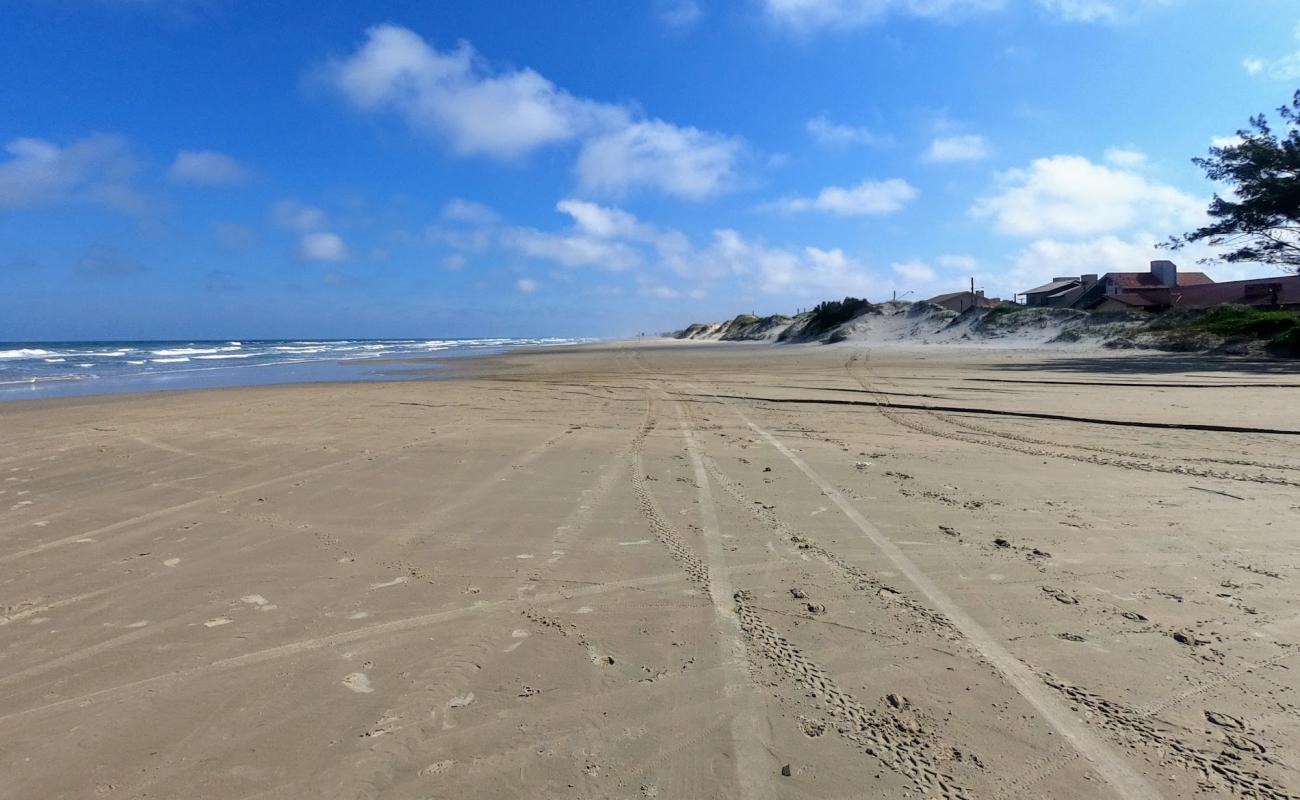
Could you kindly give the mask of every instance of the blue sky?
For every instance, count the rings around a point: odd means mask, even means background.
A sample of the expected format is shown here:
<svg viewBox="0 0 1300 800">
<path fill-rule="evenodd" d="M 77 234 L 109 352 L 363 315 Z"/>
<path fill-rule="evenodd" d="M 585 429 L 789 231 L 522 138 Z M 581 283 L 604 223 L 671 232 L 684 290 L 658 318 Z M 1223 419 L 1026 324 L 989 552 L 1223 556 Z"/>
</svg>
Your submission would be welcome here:
<svg viewBox="0 0 1300 800">
<path fill-rule="evenodd" d="M 646 0 L 642 2 L 241 2 L 237 0 L 0 0 L 0 340 L 103 338 L 623 335 L 749 312 L 789 311 L 836 295 L 925 296 L 964 287 L 971 276 L 991 294 L 1010 295 L 1058 274 L 1144 269 L 1154 242 L 1197 225 L 1213 190 L 1189 159 L 1300 89 L 1300 8 L 1284 0 L 1176 0 Z M 1221 280 L 1265 270 L 1239 266 L 1206 268 Z M 1186 269 L 1207 252 L 1176 255 Z"/>
</svg>

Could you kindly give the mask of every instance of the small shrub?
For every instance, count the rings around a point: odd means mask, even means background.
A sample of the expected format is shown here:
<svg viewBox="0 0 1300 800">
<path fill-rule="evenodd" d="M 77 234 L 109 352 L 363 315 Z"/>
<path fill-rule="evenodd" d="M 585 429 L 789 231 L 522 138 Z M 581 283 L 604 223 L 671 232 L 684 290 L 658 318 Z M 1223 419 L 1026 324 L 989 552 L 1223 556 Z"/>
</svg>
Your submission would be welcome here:
<svg viewBox="0 0 1300 800">
<path fill-rule="evenodd" d="M 820 303 L 811 311 L 809 319 L 804 328 L 805 334 L 816 335 L 842 324 L 864 313 L 874 310 L 875 306 L 865 299 L 847 297 L 842 301 L 827 301 Z"/>
<path fill-rule="evenodd" d="M 1300 326 L 1300 316 L 1294 312 L 1275 310 L 1264 310 L 1239 306 L 1223 306 L 1213 311 L 1201 320 L 1195 326 L 1220 336 L 1250 336 L 1256 338 L 1267 338 L 1284 335 Z"/>
</svg>

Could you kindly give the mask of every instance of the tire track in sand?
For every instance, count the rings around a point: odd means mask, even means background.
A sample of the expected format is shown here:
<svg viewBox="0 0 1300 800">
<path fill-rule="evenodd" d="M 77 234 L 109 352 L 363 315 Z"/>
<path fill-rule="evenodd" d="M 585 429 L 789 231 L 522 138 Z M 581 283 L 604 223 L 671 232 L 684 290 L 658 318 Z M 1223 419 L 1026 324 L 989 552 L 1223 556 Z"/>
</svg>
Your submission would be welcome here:
<svg viewBox="0 0 1300 800">
<path fill-rule="evenodd" d="M 893 407 L 893 403 L 868 381 L 853 371 L 860 354 L 854 353 L 845 364 L 844 369 L 848 376 L 874 397 L 876 406 L 883 416 L 900 426 L 941 439 L 996 448 L 1038 457 L 1048 457 L 1143 472 L 1156 472 L 1202 478 L 1285 486 L 1300 486 L 1300 482 L 1261 473 L 1248 474 L 1184 465 L 1172 465 L 1150 460 L 1093 453 L 1089 455 L 1067 452 L 1032 445 L 1013 437 L 991 432 L 977 433 L 968 425 L 955 426 L 969 430 L 944 430 L 925 424 Z M 919 413 L 939 422 L 951 422 L 921 402 L 923 409 Z M 1070 445 L 1052 445 L 1057 448 Z"/>
<path fill-rule="evenodd" d="M 894 566 L 964 637 L 1040 715 L 1049 725 L 1059 733 L 1084 757 L 1119 796 L 1134 800 L 1161 797 L 1154 787 L 1062 703 L 1033 671 L 1007 650 L 877 528 L 862 515 L 839 490 L 769 432 L 757 424 L 733 405 L 719 398 L 742 422 L 799 469 Z"/>
<path fill-rule="evenodd" d="M 706 558 L 708 590 L 713 603 L 724 662 L 732 666 L 723 692 L 738 701 L 739 708 L 731 720 L 735 782 L 742 798 L 770 798 L 776 794 L 770 777 L 776 773 L 772 766 L 770 739 L 767 716 L 762 700 L 749 678 L 749 664 L 741 620 L 734 605 L 735 592 L 725 567 L 720 524 L 700 446 L 681 403 L 675 403 L 674 407 L 694 472 Z"/>
</svg>

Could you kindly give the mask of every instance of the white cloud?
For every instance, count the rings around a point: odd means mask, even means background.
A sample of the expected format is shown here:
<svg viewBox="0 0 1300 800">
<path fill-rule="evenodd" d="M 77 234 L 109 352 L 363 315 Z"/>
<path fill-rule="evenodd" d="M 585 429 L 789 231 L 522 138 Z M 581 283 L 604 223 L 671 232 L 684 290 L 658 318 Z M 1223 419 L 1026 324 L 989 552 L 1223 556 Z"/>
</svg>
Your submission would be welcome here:
<svg viewBox="0 0 1300 800">
<path fill-rule="evenodd" d="M 687 30 L 694 27 L 702 17 L 703 11 L 697 0 L 657 0 L 655 5 L 658 18 L 665 27 L 678 32 Z"/>
<path fill-rule="evenodd" d="M 937 276 L 933 268 L 924 262 L 915 260 L 906 262 L 891 264 L 891 270 L 899 276 L 916 284 L 929 284 L 935 281 Z"/>
<path fill-rule="evenodd" d="M 984 137 L 976 135 L 937 136 L 931 143 L 923 157 L 927 162 L 940 163 L 983 160 L 989 156 L 991 151 L 988 143 Z"/>
<path fill-rule="evenodd" d="M 498 221 L 498 215 L 494 210 L 485 204 L 460 198 L 455 198 L 445 204 L 441 212 L 443 219 L 477 225 L 491 225 Z"/>
<path fill-rule="evenodd" d="M 283 199 L 278 201 L 272 206 L 271 215 L 276 225 L 286 229 L 301 232 L 313 231 L 324 227 L 327 223 L 327 218 L 325 212 L 318 208 L 305 204 L 293 199 Z"/>
<path fill-rule="evenodd" d="M 180 151 L 168 171 L 168 178 L 177 183 L 206 186 L 233 186 L 246 183 L 251 179 L 252 173 L 250 169 L 231 156 L 211 150 Z"/>
<path fill-rule="evenodd" d="M 519 278 L 515 285 L 518 292 L 525 294 L 530 294 L 535 292 L 540 288 L 540 284 L 536 280 L 527 278 Z"/>
<path fill-rule="evenodd" d="M 1161 257 L 1154 248 L 1158 238 L 1152 235 L 1140 235 L 1123 238 L 1113 235 L 1109 235 L 1085 241 L 1063 241 L 1055 239 L 1034 240 L 1014 258 L 1013 275 L 1023 275 L 1026 285 L 1022 289 L 1043 282 L 1049 274 L 1069 274 L 1076 275 L 1090 273 L 1102 274 L 1114 271 L 1130 272 L 1144 271 L 1150 260 Z"/>
<path fill-rule="evenodd" d="M 580 186 L 585 190 L 610 195 L 648 188 L 690 199 L 710 197 L 736 184 L 736 163 L 744 149 L 742 139 L 659 121 L 640 119 L 628 107 L 576 97 L 529 68 L 492 71 L 468 43 L 462 42 L 454 50 L 438 51 L 416 33 L 395 25 L 381 25 L 368 29 L 366 42 L 353 54 L 326 67 L 323 74 L 354 108 L 367 112 L 391 111 L 399 115 L 416 131 L 448 142 L 455 153 L 511 160 L 548 146 L 579 142 L 583 145 L 575 168 Z"/>
<path fill-rule="evenodd" d="M 625 243 L 597 238 L 581 234 L 555 233 L 529 228 L 513 228 L 502 233 L 499 242 L 502 247 L 525 257 L 549 261 L 569 268 L 590 266 L 613 271 L 630 269 L 642 264 L 642 255 L 637 249 Z"/>
<path fill-rule="evenodd" d="M 878 135 L 867 128 L 851 126 L 834 122 L 825 115 L 819 115 L 808 120 L 805 124 L 805 128 L 810 137 L 819 144 L 827 146 L 872 145 L 885 145 L 892 141 L 891 137 Z"/>
<path fill-rule="evenodd" d="M 63 146 L 44 140 L 32 138 L 14 139 L 5 144 L 4 150 L 11 158 L 0 162 L 0 208 L 29 208 L 75 204 L 97 205 L 124 212 L 141 212 L 147 204 L 134 188 L 133 183 L 137 168 L 125 140 L 114 136 L 92 135 Z"/>
<path fill-rule="evenodd" d="M 966 273 L 971 273 L 979 268 L 979 261 L 973 257 L 965 255 L 942 255 L 935 259 L 936 264 L 942 269 Z"/>
<path fill-rule="evenodd" d="M 1145 153 L 1133 149 L 1121 148 L 1109 148 L 1104 152 L 1104 157 L 1107 162 L 1118 167 L 1131 169 L 1143 166 L 1147 163 L 1147 157 Z"/>
<path fill-rule="evenodd" d="M 467 259 L 462 253 L 452 253 L 445 257 L 442 262 L 443 267 L 448 270 L 454 271 L 458 271 L 464 268 L 467 264 Z"/>
<path fill-rule="evenodd" d="M 531 69 L 494 73 L 488 70 L 469 43 L 462 42 L 455 50 L 439 52 L 413 31 L 394 25 L 378 25 L 367 30 L 367 40 L 352 56 L 332 64 L 327 74 L 353 107 L 366 111 L 391 110 L 401 114 L 414 129 L 448 138 L 456 153 L 513 159 L 545 145 L 571 140 L 605 116 L 624 116 L 624 110 L 576 98 Z"/>
<path fill-rule="evenodd" d="M 701 199 L 713 196 L 733 188 L 737 182 L 736 163 L 743 151 L 743 141 L 737 138 L 673 125 L 657 119 L 630 124 L 589 139 L 583 146 L 576 165 L 579 184 L 585 191 L 608 195 L 619 195 L 641 188 L 655 188 L 667 194 L 688 199 Z"/>
<path fill-rule="evenodd" d="M 683 296 L 681 292 L 668 286 L 658 285 L 644 287 L 639 291 L 642 295 L 666 300 L 677 299 Z"/>
<path fill-rule="evenodd" d="M 1244 65 L 1250 75 L 1263 75 L 1269 79 L 1281 81 L 1289 81 L 1300 78 L 1300 51 L 1279 58 L 1266 61 L 1255 59 L 1247 60 Z"/>
<path fill-rule="evenodd" d="M 299 234 L 298 255 L 302 261 L 333 262 L 348 260 L 350 252 L 341 235 L 325 229 L 329 226 L 328 216 L 319 208 L 304 204 L 294 199 L 282 199 L 272 205 L 271 216 L 276 225 Z"/>
<path fill-rule="evenodd" d="M 903 179 L 895 178 L 882 181 L 867 180 L 851 188 L 828 187 L 821 190 L 815 197 L 791 196 L 766 204 L 761 208 L 789 213 L 817 211 L 843 216 L 860 216 L 883 215 L 897 212 L 917 196 L 918 191 Z"/>
<path fill-rule="evenodd" d="M 1038 0 L 1040 6 L 1062 21 L 1087 23 L 1098 22 L 1116 23 L 1131 20 L 1143 11 L 1156 7 L 1172 5 L 1180 0 Z"/>
<path fill-rule="evenodd" d="M 1215 147 L 1230 147 L 1237 146 L 1243 143 L 1243 138 L 1238 134 L 1234 134 L 1229 136 L 1216 136 L 1211 138 L 1211 145 Z"/>
<path fill-rule="evenodd" d="M 978 199 L 971 212 L 978 217 L 993 217 L 998 232 L 1020 236 L 1087 235 L 1118 232 L 1142 225 L 1178 232 L 1189 229 L 1204 218 L 1206 201 L 1183 192 L 1171 186 L 1155 182 L 1135 173 L 1096 164 L 1081 156 L 1054 156 L 1033 161 L 1028 168 L 1010 170 L 999 177 L 1000 193 Z"/>
<path fill-rule="evenodd" d="M 607 207 L 586 201 L 569 199 L 557 202 L 557 210 L 573 218 L 578 229 L 584 233 L 601 239 L 618 238 L 628 238 L 643 239 L 653 235 L 653 229 L 639 222 L 633 214 L 620 209 Z"/>
<path fill-rule="evenodd" d="M 712 242 L 705 248 L 679 254 L 675 266 L 680 274 L 701 278 L 740 277 L 764 293 L 790 295 L 805 299 L 824 299 L 830 295 L 866 295 L 879 286 L 864 265 L 837 249 L 823 249 L 815 247 L 787 248 L 770 246 L 759 240 L 749 240 L 733 229 L 714 230 Z"/>
<path fill-rule="evenodd" d="M 337 234 L 327 231 L 314 231 L 303 234 L 300 241 L 299 250 L 299 256 L 302 260 L 309 261 L 335 262 L 345 260 L 349 257 L 349 251 L 343 239 Z"/>
<path fill-rule="evenodd" d="M 999 10 L 1005 7 L 1007 0 L 761 0 L 765 15 L 775 25 L 799 33 L 806 33 L 820 29 L 849 28 L 864 26 L 881 20 L 891 15 L 946 21 Z"/>
</svg>

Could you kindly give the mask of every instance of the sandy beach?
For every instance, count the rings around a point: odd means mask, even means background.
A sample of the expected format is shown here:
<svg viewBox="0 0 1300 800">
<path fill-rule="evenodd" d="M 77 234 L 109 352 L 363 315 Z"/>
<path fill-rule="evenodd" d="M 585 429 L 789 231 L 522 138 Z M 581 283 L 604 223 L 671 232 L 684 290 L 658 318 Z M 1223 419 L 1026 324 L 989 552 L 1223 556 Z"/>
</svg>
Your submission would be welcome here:
<svg viewBox="0 0 1300 800">
<path fill-rule="evenodd" d="M 534 350 L 458 361 L 431 381 L 273 386 L 0 404 L 0 798 L 1016 798 L 1295 797 L 1300 791 L 1300 548 L 1300 375 L 1292 363 L 1146 353 L 645 342 Z"/>
</svg>

